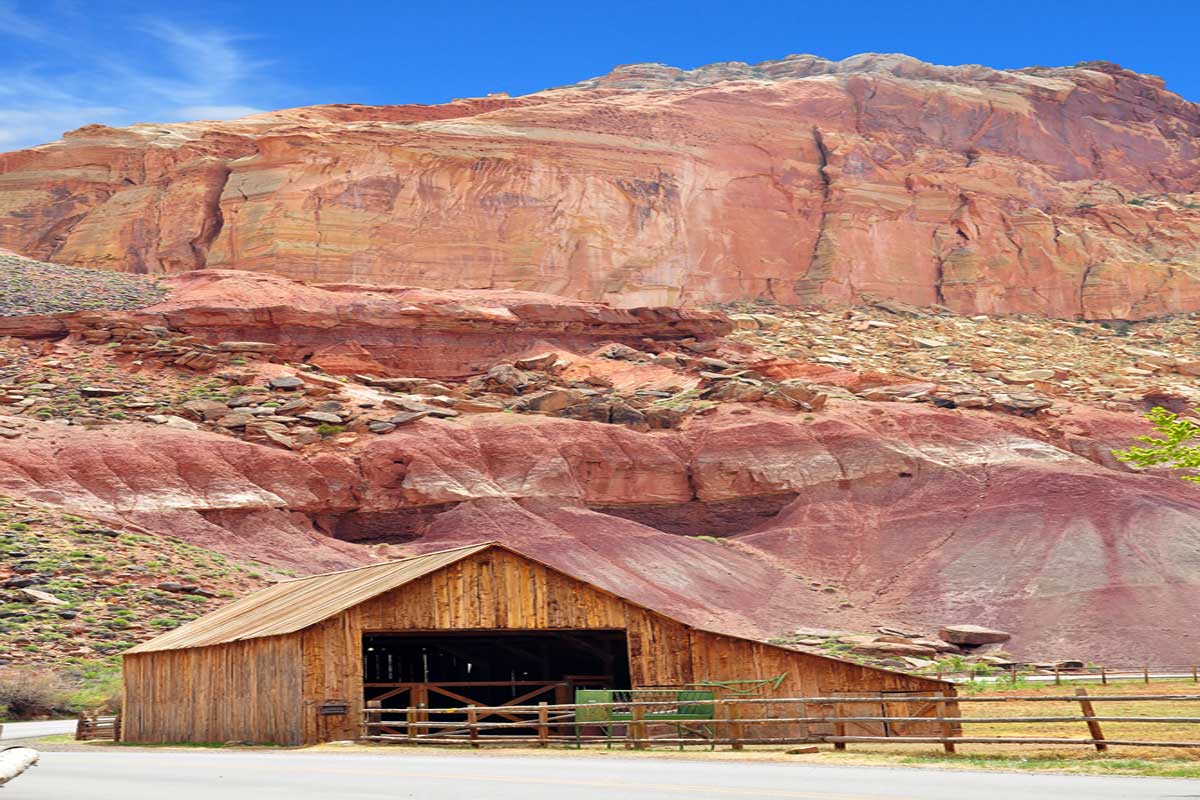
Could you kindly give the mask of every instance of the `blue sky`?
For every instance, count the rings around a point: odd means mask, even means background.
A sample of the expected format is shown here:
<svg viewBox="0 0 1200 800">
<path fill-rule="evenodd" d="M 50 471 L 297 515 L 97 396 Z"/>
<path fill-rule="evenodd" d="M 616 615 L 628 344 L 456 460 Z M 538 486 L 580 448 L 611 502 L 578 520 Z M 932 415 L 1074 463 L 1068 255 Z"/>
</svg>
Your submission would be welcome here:
<svg viewBox="0 0 1200 800">
<path fill-rule="evenodd" d="M 134 122 L 236 117 L 253 111 L 322 103 L 432 103 L 497 91 L 521 94 L 602 74 L 617 64 L 654 61 L 687 68 L 717 61 L 760 61 L 800 52 L 836 59 L 862 52 L 903 52 L 938 64 L 980 63 L 999 68 L 1105 59 L 1166 78 L 1169 89 L 1200 102 L 1196 44 L 1200 36 L 1200 3 L 1156 0 L 1067 2 L 786 2 L 737 3 L 601 0 L 587 3 L 459 0 L 453 3 L 326 2 L 257 0 L 157 3 L 152 0 L 0 0 L 0 151 L 52 140 L 65 131 L 94 121 L 117 126 Z"/>
</svg>

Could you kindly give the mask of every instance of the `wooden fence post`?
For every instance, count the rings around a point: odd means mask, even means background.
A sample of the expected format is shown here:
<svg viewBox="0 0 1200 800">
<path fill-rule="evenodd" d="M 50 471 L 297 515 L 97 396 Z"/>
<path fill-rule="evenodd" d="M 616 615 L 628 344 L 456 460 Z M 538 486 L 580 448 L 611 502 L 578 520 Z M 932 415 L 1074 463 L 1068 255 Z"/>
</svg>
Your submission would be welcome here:
<svg viewBox="0 0 1200 800">
<path fill-rule="evenodd" d="M 374 730 L 371 724 L 376 723 L 381 721 L 381 714 L 372 710 L 383 707 L 381 701 L 375 700 L 366 701 L 366 708 L 364 712 L 363 737 L 366 738 L 372 736 Z"/>
<path fill-rule="evenodd" d="M 846 724 L 840 721 L 833 723 L 835 737 L 844 737 L 846 734 Z M 834 703 L 834 717 L 841 717 L 846 716 L 846 712 L 843 711 L 840 705 Z M 834 747 L 835 751 L 846 751 L 846 742 L 839 741 L 834 743 Z"/>
<path fill-rule="evenodd" d="M 1015 686 L 1018 678 L 1017 673 L 1017 667 L 1016 663 L 1010 664 L 1011 678 L 1011 683 Z"/>
<path fill-rule="evenodd" d="M 74 738 L 77 740 L 83 740 L 87 726 L 87 717 L 86 712 L 82 711 L 79 714 Z"/>
<path fill-rule="evenodd" d="M 1198 666 L 1194 665 L 1193 664 L 1192 671 L 1193 682 L 1200 682 L 1200 678 L 1198 678 Z"/>
<path fill-rule="evenodd" d="M 633 741 L 633 745 L 635 749 L 646 749 L 646 723 L 644 722 L 645 706 L 634 704 L 631 709 L 631 715 L 630 734 Z"/>
<path fill-rule="evenodd" d="M 411 706 L 406 709 L 406 732 L 408 740 L 413 741 L 417 740 L 417 709 Z"/>
<path fill-rule="evenodd" d="M 1107 750 L 1107 745 L 1103 742 L 1104 736 L 1099 722 L 1094 719 L 1088 719 L 1087 724 L 1092 740 L 1096 740 L 1095 745 L 1096 750 L 1102 752 Z M 1087 698 L 1088 694 L 1085 688 L 1080 687 L 1076 689 L 1076 695 L 1080 697 L 1080 704 L 1084 716 L 1089 717 L 1095 717 L 1095 712 L 1091 701 Z"/>
<path fill-rule="evenodd" d="M 1054 666 L 1055 685 L 1061 685 L 1060 665 L 1056 663 Z"/>
<path fill-rule="evenodd" d="M 547 706 L 547 702 L 543 701 L 538 703 L 538 746 L 545 749 L 548 745 L 549 729 L 548 725 L 549 717 Z"/>
<path fill-rule="evenodd" d="M 1143 670 L 1144 678 L 1144 683 L 1148 685 L 1150 682 L 1149 670 L 1149 666 L 1145 665 Z"/>
<path fill-rule="evenodd" d="M 1108 683 L 1106 669 L 1103 665 L 1100 668 L 1102 685 L 1107 685 Z"/>
<path fill-rule="evenodd" d="M 479 733 L 477 725 L 478 715 L 475 706 L 472 705 L 467 708 L 467 715 L 470 743 L 472 748 L 479 748 L 479 743 L 478 741 Z"/>
<path fill-rule="evenodd" d="M 936 711 L 940 724 L 943 739 L 947 740 L 951 738 L 953 733 L 953 727 L 947 717 L 947 704 L 943 699 L 936 702 Z M 956 751 L 955 743 L 951 741 L 943 741 L 945 753 L 954 754 Z"/>
<path fill-rule="evenodd" d="M 731 749 L 740 751 L 744 749 L 744 745 L 741 740 L 744 734 L 744 724 L 734 721 L 727 725 L 728 737 L 731 741 Z M 736 720 L 738 717 L 737 707 L 731 703 L 726 703 L 724 707 L 725 709 L 725 716 L 727 720 Z"/>
</svg>

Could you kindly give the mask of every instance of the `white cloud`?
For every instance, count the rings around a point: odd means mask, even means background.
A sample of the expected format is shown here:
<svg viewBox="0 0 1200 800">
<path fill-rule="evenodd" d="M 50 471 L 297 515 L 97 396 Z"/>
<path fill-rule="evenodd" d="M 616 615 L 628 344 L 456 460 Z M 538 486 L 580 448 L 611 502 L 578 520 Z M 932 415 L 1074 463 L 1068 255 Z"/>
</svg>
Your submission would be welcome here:
<svg viewBox="0 0 1200 800">
<path fill-rule="evenodd" d="M 0 150 L 11 150 L 58 139 L 63 132 L 91 123 L 123 125 L 139 122 L 169 122 L 196 119 L 231 119 L 261 112 L 283 88 L 269 80 L 268 62 L 253 59 L 247 48 L 253 40 L 228 31 L 182 26 L 168 19 L 130 20 L 125 28 L 131 46 L 124 51 L 107 40 L 91 41 L 98 34 L 89 28 L 86 10 L 56 21 L 53 27 L 21 12 L 9 0 L 0 0 Z M 38 58 L 4 58 L 5 39 L 35 52 Z"/>
</svg>

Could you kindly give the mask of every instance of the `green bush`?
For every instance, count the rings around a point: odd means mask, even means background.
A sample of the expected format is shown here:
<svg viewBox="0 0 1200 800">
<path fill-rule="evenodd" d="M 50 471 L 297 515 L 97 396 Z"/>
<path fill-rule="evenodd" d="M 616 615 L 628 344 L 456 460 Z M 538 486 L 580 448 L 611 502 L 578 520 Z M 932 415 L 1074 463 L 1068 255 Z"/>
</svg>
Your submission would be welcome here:
<svg viewBox="0 0 1200 800">
<path fill-rule="evenodd" d="M 345 426 L 326 423 L 322 423 L 315 428 L 315 432 L 323 438 L 327 438 L 334 435 L 344 432 Z"/>
</svg>

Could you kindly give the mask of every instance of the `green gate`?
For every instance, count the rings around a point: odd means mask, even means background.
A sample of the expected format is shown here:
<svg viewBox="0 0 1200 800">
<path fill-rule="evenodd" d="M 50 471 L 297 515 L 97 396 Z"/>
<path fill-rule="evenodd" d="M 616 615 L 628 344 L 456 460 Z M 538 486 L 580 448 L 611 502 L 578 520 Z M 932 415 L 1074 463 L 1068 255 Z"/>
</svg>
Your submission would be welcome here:
<svg viewBox="0 0 1200 800">
<path fill-rule="evenodd" d="M 579 742 L 581 728 L 586 725 L 601 726 L 611 741 L 613 725 L 629 724 L 633 720 L 632 707 L 607 704 L 653 703 L 643 707 L 642 722 L 674 723 L 678 737 L 682 739 L 684 723 L 690 721 L 707 721 L 715 718 L 715 692 L 706 690 L 659 689 L 577 689 L 575 696 L 576 709 L 575 716 L 576 737 Z M 713 732 L 710 726 L 699 725 L 705 736 L 711 739 Z"/>
</svg>

